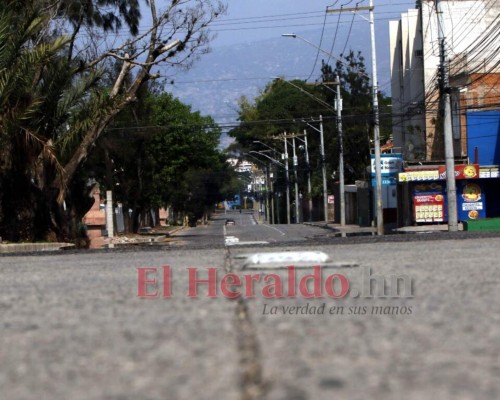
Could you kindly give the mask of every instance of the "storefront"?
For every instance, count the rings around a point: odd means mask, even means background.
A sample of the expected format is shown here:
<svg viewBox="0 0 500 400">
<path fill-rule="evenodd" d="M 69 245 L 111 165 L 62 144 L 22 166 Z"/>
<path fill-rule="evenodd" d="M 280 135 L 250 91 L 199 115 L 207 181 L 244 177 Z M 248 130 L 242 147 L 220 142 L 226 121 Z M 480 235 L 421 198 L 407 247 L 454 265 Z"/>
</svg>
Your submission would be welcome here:
<svg viewBox="0 0 500 400">
<path fill-rule="evenodd" d="M 457 208 L 459 221 L 475 220 L 500 216 L 500 178 L 498 166 L 483 167 L 476 164 L 455 165 L 455 172 L 457 195 Z M 444 165 L 417 167 L 409 167 L 398 175 L 398 183 L 404 186 L 411 204 L 410 210 L 411 214 L 408 220 L 412 223 L 422 224 L 431 223 L 444 223 L 448 221 L 447 208 L 446 169 Z"/>
</svg>

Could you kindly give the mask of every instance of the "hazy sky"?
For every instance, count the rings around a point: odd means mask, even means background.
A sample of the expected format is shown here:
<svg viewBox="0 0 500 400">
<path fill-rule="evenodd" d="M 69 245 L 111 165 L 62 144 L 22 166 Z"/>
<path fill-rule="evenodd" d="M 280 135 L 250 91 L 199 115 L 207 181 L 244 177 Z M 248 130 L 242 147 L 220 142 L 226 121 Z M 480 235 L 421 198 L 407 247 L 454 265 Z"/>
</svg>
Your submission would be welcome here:
<svg viewBox="0 0 500 400">
<path fill-rule="evenodd" d="M 346 48 L 357 47 L 361 36 L 369 43 L 369 35 L 368 11 L 361 11 L 359 15 L 349 12 L 338 14 L 325 14 L 326 8 L 335 9 L 356 7 L 356 1 L 314 0 L 226 0 L 229 12 L 211 25 L 210 30 L 218 36 L 211 43 L 212 53 L 209 59 L 217 65 L 217 55 L 224 46 L 258 42 L 265 39 L 290 40 L 280 38 L 282 33 L 297 33 L 306 38 L 316 45 L 334 54 L 340 54 Z M 178 73 L 175 80 L 176 84 L 171 87 L 172 92 L 183 101 L 192 105 L 195 110 L 199 110 L 205 115 L 212 115 L 218 122 L 228 119 L 234 120 L 238 106 L 237 99 L 244 95 L 251 99 L 262 89 L 272 76 L 299 77 L 305 79 L 315 65 L 319 68 L 315 62 L 316 50 L 310 49 L 311 59 L 299 65 L 301 71 L 295 71 L 288 65 L 278 63 L 273 70 L 252 70 L 251 66 L 246 70 L 242 71 L 236 62 L 234 71 L 227 62 L 221 70 L 216 70 L 211 76 L 213 81 L 204 81 L 208 78 L 203 75 L 203 82 L 198 81 L 200 75 L 205 71 L 200 63 L 186 73 Z M 374 0 L 377 37 L 377 49 L 388 47 L 389 20 L 397 20 L 402 12 L 414 7 L 416 0 Z M 243 78 L 246 87 L 239 87 L 230 80 L 217 82 L 219 78 Z M 368 6 L 369 1 L 358 2 L 359 7 Z M 338 27 L 339 34 L 335 42 L 333 34 Z M 255 44 L 249 47 L 249 51 L 256 51 Z M 321 34 L 323 25 L 326 31 L 321 39 Z M 306 50 L 309 45 L 299 42 Z M 383 87 L 384 92 L 390 89 L 389 85 Z"/>
<path fill-rule="evenodd" d="M 217 39 L 213 42 L 213 46 L 220 46 L 281 36 L 282 33 L 321 28 L 325 22 L 327 27 L 332 28 L 338 24 L 344 29 L 349 29 L 351 23 L 358 24 L 365 24 L 367 31 L 370 25 L 359 16 L 354 17 L 352 12 L 344 12 L 339 18 L 339 14 L 328 14 L 325 20 L 325 11 L 327 6 L 334 9 L 353 7 L 358 3 L 360 7 L 369 5 L 368 0 L 359 2 L 346 0 L 337 1 L 331 0 L 228 0 L 228 13 L 212 25 L 212 31 L 217 34 Z M 374 0 L 375 25 L 382 24 L 387 26 L 390 19 L 398 19 L 400 13 L 414 7 L 415 0 Z M 364 11 L 362 15 L 368 18 L 368 12 Z"/>
</svg>

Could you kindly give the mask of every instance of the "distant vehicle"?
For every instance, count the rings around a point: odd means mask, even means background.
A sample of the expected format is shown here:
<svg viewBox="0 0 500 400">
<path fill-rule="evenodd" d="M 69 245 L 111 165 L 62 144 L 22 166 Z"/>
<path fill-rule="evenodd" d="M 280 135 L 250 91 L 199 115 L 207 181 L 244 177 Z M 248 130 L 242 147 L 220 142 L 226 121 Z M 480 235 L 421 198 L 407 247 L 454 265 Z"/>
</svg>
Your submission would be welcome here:
<svg viewBox="0 0 500 400">
<path fill-rule="evenodd" d="M 235 220 L 233 219 L 226 219 L 225 224 L 226 225 L 235 225 Z"/>
</svg>

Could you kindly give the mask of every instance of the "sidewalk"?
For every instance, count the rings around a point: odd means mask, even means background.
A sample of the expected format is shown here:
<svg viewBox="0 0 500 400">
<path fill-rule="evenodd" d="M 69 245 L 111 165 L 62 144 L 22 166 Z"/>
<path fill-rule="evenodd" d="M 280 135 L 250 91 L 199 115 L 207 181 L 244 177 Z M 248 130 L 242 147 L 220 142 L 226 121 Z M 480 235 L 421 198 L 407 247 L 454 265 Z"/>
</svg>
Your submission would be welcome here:
<svg viewBox="0 0 500 400">
<path fill-rule="evenodd" d="M 185 226 L 177 226 L 170 229 L 166 228 L 152 228 L 149 232 L 145 232 L 136 234 L 121 235 L 117 235 L 112 238 L 105 237 L 103 246 L 99 248 L 107 248 L 116 246 L 137 245 L 151 243 L 157 243 L 165 240 L 173 236 L 178 232 L 186 228 Z M 55 243 L 14 243 L 0 242 L 0 254 L 31 253 L 40 252 L 59 251 L 65 249 L 75 249 L 75 244 L 71 243 L 63 243 L 59 242 Z"/>
<path fill-rule="evenodd" d="M 347 224 L 341 227 L 340 223 L 320 221 L 314 222 L 301 222 L 304 225 L 320 227 L 326 229 L 331 230 L 334 235 L 342 236 L 363 235 L 376 235 L 377 231 L 377 227 L 373 226 L 365 227 L 353 224 Z M 385 234 L 409 234 L 448 231 L 448 224 L 440 224 L 438 225 L 434 224 L 432 225 L 428 225 L 408 226 L 396 228 L 388 226 L 385 227 Z M 255 221 L 259 224 L 265 224 L 267 223 L 264 216 L 259 213 L 258 210 L 254 210 L 253 214 Z M 463 225 L 460 221 L 458 225 L 458 230 L 463 232 Z"/>
<path fill-rule="evenodd" d="M 331 230 L 335 233 L 342 236 L 355 235 L 369 235 L 367 234 L 375 235 L 377 231 L 377 227 L 362 227 L 358 225 L 351 224 L 343 226 L 337 223 L 320 221 L 318 222 L 303 222 L 303 224 L 307 225 L 320 227 Z M 429 225 L 409 226 L 391 229 L 387 228 L 385 234 L 397 234 L 420 233 L 446 231 L 448 231 L 448 224 L 442 224 L 440 225 Z M 458 227 L 459 232 L 463 230 L 463 224 L 459 222 Z"/>
<path fill-rule="evenodd" d="M 439 225 L 428 225 L 410 226 L 402 227 L 394 229 L 393 230 L 394 233 L 420 233 L 429 232 L 448 231 L 448 224 L 441 224 Z M 458 230 L 463 232 L 463 225 L 460 221 L 458 224 Z"/>
<path fill-rule="evenodd" d="M 362 227 L 358 225 L 351 224 L 342 226 L 338 223 L 330 222 L 319 221 L 317 222 L 303 222 L 304 225 L 315 226 L 325 228 L 333 231 L 333 233 L 341 236 L 356 235 L 362 235 L 360 234 L 369 235 L 367 234 L 375 235 L 377 228 L 375 227 Z"/>
</svg>

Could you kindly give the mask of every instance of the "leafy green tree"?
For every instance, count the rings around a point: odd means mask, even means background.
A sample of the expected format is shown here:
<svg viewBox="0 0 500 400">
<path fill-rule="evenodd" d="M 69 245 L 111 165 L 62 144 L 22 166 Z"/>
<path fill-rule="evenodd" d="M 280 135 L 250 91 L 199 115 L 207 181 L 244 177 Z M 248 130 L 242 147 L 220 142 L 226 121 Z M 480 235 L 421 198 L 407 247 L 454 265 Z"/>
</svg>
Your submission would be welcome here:
<svg viewBox="0 0 500 400">
<path fill-rule="evenodd" d="M 319 103 L 314 97 L 324 101 L 324 95 L 314 87 L 297 80 L 288 82 L 281 79 L 277 79 L 268 84 L 261 94 L 255 99 L 255 103 L 251 104 L 247 98 L 240 99 L 240 125 L 229 133 L 245 149 L 257 149 L 253 142 L 259 140 L 272 143 L 272 138 L 287 132 L 300 132 L 304 125 L 302 121 L 303 118 L 317 117 L 321 113 L 332 113 L 332 108 L 325 108 L 324 104 Z"/>
<path fill-rule="evenodd" d="M 190 108 L 168 94 L 162 94 L 156 98 L 152 108 L 152 124 L 158 127 L 158 131 L 148 145 L 147 152 L 150 158 L 154 160 L 153 173 L 153 185 L 152 189 L 156 195 L 156 204 L 169 204 L 179 211 L 193 211 L 194 204 L 198 204 L 202 211 L 207 204 L 197 203 L 194 199 L 201 199 L 194 187 L 198 187 L 202 181 L 208 184 L 212 178 L 209 171 L 222 170 L 224 162 L 218 149 L 220 130 L 214 123 L 212 118 L 202 116 L 197 112 L 192 112 Z M 187 210 L 187 206 L 192 208 Z"/>
<path fill-rule="evenodd" d="M 336 62 L 335 69 L 322 61 L 322 82 L 335 82 L 338 75 L 340 79 L 340 85 L 343 104 L 342 120 L 344 144 L 345 177 L 346 181 L 351 181 L 368 178 L 366 167 L 370 165 L 370 149 L 373 145 L 373 110 L 372 87 L 361 52 L 355 53 L 351 51 Z M 392 128 L 389 109 L 390 99 L 379 92 L 379 112 L 381 116 L 380 123 L 380 135 L 383 143 L 390 137 Z M 336 93 L 332 90 L 326 90 L 325 95 L 330 103 L 334 104 Z M 336 151 L 330 147 L 329 152 Z"/>
<path fill-rule="evenodd" d="M 98 149 L 90 159 L 88 167 L 89 177 L 98 180 L 104 188 L 113 190 L 117 200 L 123 203 L 125 209 L 131 209 L 133 213 L 130 228 L 135 231 L 139 228 L 140 218 L 152 209 L 169 206 L 173 207 L 182 220 L 184 215 L 188 215 L 194 220 L 210 213 L 216 203 L 233 194 L 231 184 L 235 174 L 226 162 L 227 156 L 218 149 L 220 130 L 211 118 L 202 116 L 169 94 L 158 92 L 153 88 L 139 97 L 139 101 L 130 106 L 118 116 L 110 130 L 98 143 Z"/>
<path fill-rule="evenodd" d="M 243 154 L 253 151 L 268 151 L 269 149 L 256 141 L 260 141 L 276 149 L 280 153 L 284 153 L 284 140 L 276 140 L 285 133 L 290 134 L 302 134 L 304 129 L 308 128 L 309 133 L 308 138 L 310 162 L 313 181 L 313 197 L 318 200 L 322 193 L 322 160 L 320 156 L 320 138 L 317 132 L 307 127 L 305 120 L 319 127 L 317 120 L 321 114 L 324 118 L 324 133 L 325 143 L 335 142 L 333 118 L 335 113 L 332 105 L 328 103 L 326 96 L 318 85 L 309 85 L 299 80 L 287 81 L 280 79 L 272 81 L 255 100 L 253 105 L 246 99 L 240 102 L 240 125 L 231 131 L 229 135 L 236 139 L 236 145 L 232 146 L 231 150 Z M 283 195 L 286 190 L 286 178 L 284 168 L 279 167 L 275 170 L 277 178 L 274 183 L 275 190 Z M 302 159 L 297 176 L 300 186 L 304 187 L 308 171 L 303 160 L 299 146 L 301 142 L 297 139 L 297 151 Z M 332 153 L 326 156 L 328 176 L 335 169 L 337 155 Z M 290 165 L 290 175 L 289 185 L 294 186 L 294 174 Z M 275 153 L 265 153 L 281 162 L 280 154 Z M 291 145 L 287 145 L 290 159 L 292 155 Z M 270 161 L 264 156 L 260 156 L 264 162 Z M 313 117 L 317 122 L 312 122 Z M 271 164 L 276 167 L 276 163 Z"/>
<path fill-rule="evenodd" d="M 237 141 L 230 149 L 235 152 L 246 153 L 253 150 L 266 150 L 265 146 L 254 142 L 259 140 L 270 146 L 276 147 L 283 153 L 283 142 L 273 140 L 284 132 L 301 134 L 305 128 L 309 132 L 308 139 L 313 188 L 313 198 L 319 199 L 322 194 L 322 178 L 321 173 L 322 161 L 319 151 L 319 135 L 304 122 L 304 120 L 318 127 L 317 118 L 323 116 L 326 167 L 329 185 L 333 183 L 332 174 L 338 170 L 339 151 L 336 123 L 336 113 L 334 107 L 338 85 L 332 83 L 336 82 L 339 74 L 343 106 L 342 116 L 344 145 L 345 182 L 350 183 L 357 179 L 368 179 L 367 168 L 370 163 L 370 154 L 372 123 L 372 88 L 361 53 L 356 54 L 352 51 L 333 67 L 323 62 L 321 82 L 313 86 L 297 80 L 290 81 L 278 80 L 271 82 L 255 100 L 253 104 L 247 99 L 243 98 L 240 102 L 240 124 L 229 133 Z M 382 140 L 388 138 L 391 132 L 390 119 L 381 118 L 381 132 Z M 381 113 L 386 111 L 390 102 L 384 95 L 378 94 Z M 286 184 L 281 167 L 276 187 L 283 193 Z M 303 166 L 298 172 L 299 182 L 303 188 L 307 170 Z M 311 121 L 311 117 L 315 118 L 316 122 Z"/>
</svg>

